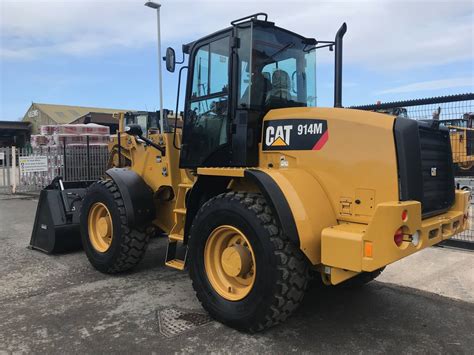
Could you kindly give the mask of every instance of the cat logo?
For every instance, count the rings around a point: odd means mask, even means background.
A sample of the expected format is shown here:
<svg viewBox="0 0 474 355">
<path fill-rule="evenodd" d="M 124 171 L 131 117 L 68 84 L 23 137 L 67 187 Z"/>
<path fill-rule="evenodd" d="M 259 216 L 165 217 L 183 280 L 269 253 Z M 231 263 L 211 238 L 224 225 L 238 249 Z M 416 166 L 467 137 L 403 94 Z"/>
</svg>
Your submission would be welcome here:
<svg viewBox="0 0 474 355">
<path fill-rule="evenodd" d="M 286 119 L 270 120 L 264 121 L 262 145 L 262 151 L 309 150 L 317 151 L 322 149 L 328 141 L 329 134 L 327 121 L 320 119 L 305 119 L 294 118 L 290 119 Z"/>
<path fill-rule="evenodd" d="M 282 125 L 274 127 L 275 126 L 268 126 L 266 129 L 265 140 L 266 146 L 278 147 L 282 147 L 289 146 L 290 144 L 291 131 L 294 125 Z"/>
</svg>

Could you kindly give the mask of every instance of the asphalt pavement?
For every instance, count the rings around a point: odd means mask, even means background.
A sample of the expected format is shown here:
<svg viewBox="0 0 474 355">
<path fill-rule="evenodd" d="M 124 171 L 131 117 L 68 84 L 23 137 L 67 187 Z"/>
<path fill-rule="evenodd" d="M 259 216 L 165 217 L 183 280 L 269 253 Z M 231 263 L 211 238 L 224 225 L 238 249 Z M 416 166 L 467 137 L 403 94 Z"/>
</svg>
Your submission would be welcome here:
<svg viewBox="0 0 474 355">
<path fill-rule="evenodd" d="M 196 299 L 187 274 L 163 267 L 166 242 L 165 238 L 154 238 L 142 263 L 132 272 L 117 276 L 104 275 L 93 269 L 81 251 L 53 257 L 27 248 L 29 241 L 37 202 L 35 198 L 0 199 L 0 352 L 67 353 L 189 353 L 267 353 L 284 354 L 292 352 L 303 353 L 425 353 L 430 354 L 461 353 L 474 354 L 474 253 L 442 248 L 431 248 L 387 267 L 379 280 L 357 290 L 329 289 L 324 290 L 310 289 L 299 311 L 284 324 L 255 335 L 240 333 L 208 318 Z"/>
</svg>

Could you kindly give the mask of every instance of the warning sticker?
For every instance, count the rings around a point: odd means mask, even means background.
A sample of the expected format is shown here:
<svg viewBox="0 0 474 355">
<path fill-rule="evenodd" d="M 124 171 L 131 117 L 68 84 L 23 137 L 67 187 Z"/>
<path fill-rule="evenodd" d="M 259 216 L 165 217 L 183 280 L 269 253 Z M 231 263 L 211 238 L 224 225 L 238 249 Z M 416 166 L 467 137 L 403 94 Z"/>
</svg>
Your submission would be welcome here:
<svg viewBox="0 0 474 355">
<path fill-rule="evenodd" d="M 22 157 L 19 157 L 20 173 L 40 172 L 44 172 L 48 171 L 48 165 L 47 156 L 26 156 Z"/>
<path fill-rule="evenodd" d="M 264 133 L 263 150 L 321 150 L 328 140 L 328 126 L 326 120 L 312 119 L 286 119 L 284 120 L 273 120 L 264 122 Z"/>
</svg>

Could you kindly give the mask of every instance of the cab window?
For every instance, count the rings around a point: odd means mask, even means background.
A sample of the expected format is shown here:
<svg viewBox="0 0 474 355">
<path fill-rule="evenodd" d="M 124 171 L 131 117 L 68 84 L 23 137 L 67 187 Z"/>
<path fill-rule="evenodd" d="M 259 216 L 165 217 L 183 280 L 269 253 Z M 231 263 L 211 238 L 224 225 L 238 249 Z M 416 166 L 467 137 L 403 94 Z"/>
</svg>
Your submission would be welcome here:
<svg viewBox="0 0 474 355">
<path fill-rule="evenodd" d="M 219 160 L 227 154 L 221 154 L 229 142 L 229 116 L 228 107 L 229 97 L 228 93 L 229 81 L 229 52 L 230 48 L 229 37 L 224 37 L 199 47 L 194 53 L 190 103 L 186 109 L 186 115 L 183 133 L 183 145 L 181 157 L 181 167 L 205 166 L 209 164 L 215 166 L 227 164 Z"/>
<path fill-rule="evenodd" d="M 192 98 L 194 98 L 221 93 L 227 93 L 228 89 L 229 52 L 229 38 L 227 37 L 200 47 L 197 51 L 194 62 L 194 73 L 192 91 Z"/>
</svg>

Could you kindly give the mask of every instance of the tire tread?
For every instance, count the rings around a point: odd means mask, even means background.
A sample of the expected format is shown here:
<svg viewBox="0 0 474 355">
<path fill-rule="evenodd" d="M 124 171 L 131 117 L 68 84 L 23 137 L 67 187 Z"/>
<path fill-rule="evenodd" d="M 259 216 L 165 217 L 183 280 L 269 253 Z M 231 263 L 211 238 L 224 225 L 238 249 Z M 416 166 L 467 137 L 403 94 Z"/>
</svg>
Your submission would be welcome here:
<svg viewBox="0 0 474 355">
<path fill-rule="evenodd" d="M 146 228 L 142 231 L 130 228 L 127 223 L 127 218 L 121 193 L 113 180 L 99 180 L 94 184 L 99 184 L 106 188 L 113 198 L 118 211 L 121 225 L 122 241 L 120 247 L 120 253 L 115 259 L 114 263 L 99 271 L 111 274 L 123 272 L 131 269 L 139 263 L 143 257 L 147 248 L 150 236 L 153 230 L 152 228 Z"/>
<path fill-rule="evenodd" d="M 277 280 L 273 295 L 269 307 L 265 307 L 265 311 L 260 313 L 254 321 L 253 324 L 244 330 L 251 332 L 257 332 L 276 325 L 287 319 L 295 310 L 303 299 L 307 286 L 309 277 L 308 262 L 302 252 L 294 245 L 290 242 L 288 237 L 283 233 L 272 211 L 265 198 L 260 193 L 240 192 L 231 191 L 215 196 L 204 204 L 195 217 L 194 221 L 198 220 L 200 214 L 207 208 L 218 201 L 224 199 L 237 201 L 248 210 L 255 214 L 258 219 L 268 233 L 271 242 L 273 246 L 273 253 L 277 262 Z M 211 308 L 206 306 L 207 300 L 207 296 L 198 292 L 197 297 L 205 309 Z M 214 317 L 219 319 L 219 315 L 213 315 Z M 193 284 L 194 289 L 199 289 L 194 285 L 194 279 Z"/>
</svg>

